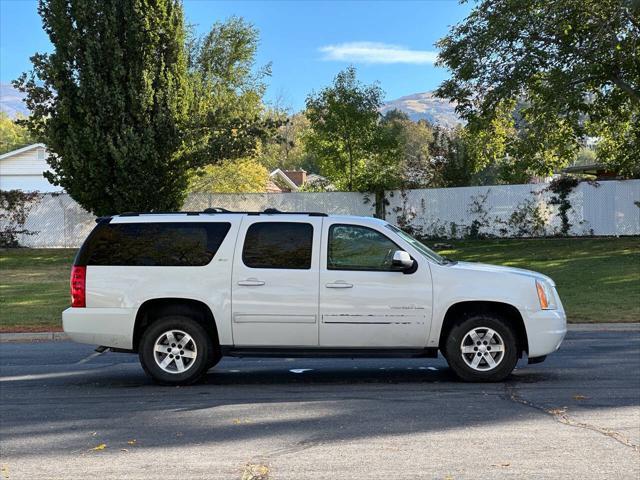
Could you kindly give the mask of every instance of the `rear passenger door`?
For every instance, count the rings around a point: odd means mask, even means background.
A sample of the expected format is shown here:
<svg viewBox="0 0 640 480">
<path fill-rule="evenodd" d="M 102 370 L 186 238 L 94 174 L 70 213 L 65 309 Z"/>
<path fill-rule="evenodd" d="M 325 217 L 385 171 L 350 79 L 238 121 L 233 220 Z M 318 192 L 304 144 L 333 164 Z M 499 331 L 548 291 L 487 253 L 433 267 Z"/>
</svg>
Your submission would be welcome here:
<svg viewBox="0 0 640 480">
<path fill-rule="evenodd" d="M 322 218 L 301 216 L 297 218 L 284 220 L 278 216 L 246 216 L 240 228 L 234 258 L 232 281 L 232 320 L 234 345 L 238 347 L 245 346 L 318 346 L 319 266 L 319 252 L 322 224 Z"/>
</svg>

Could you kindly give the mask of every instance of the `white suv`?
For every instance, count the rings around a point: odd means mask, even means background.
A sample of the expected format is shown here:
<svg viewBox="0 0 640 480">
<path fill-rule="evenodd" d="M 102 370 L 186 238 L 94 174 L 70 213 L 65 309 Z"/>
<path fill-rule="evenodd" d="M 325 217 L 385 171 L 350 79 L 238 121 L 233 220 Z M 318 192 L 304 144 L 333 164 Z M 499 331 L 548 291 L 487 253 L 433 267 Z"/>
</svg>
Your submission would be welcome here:
<svg viewBox="0 0 640 480">
<path fill-rule="evenodd" d="M 399 229 L 380 219 L 307 213 L 284 213 L 273 210 L 257 213 L 208 209 L 203 212 L 139 214 L 131 213 L 101 219 L 76 256 L 71 275 L 72 306 L 63 312 L 64 331 L 75 341 L 109 347 L 116 351 L 137 352 L 145 371 L 162 384 L 186 384 L 194 382 L 224 356 L 330 356 L 357 357 L 378 356 L 435 357 L 440 350 L 457 376 L 466 381 L 500 381 L 509 375 L 524 352 L 532 364 L 559 348 L 566 332 L 566 316 L 552 280 L 542 274 L 519 269 L 452 261 L 442 257 Z"/>
</svg>

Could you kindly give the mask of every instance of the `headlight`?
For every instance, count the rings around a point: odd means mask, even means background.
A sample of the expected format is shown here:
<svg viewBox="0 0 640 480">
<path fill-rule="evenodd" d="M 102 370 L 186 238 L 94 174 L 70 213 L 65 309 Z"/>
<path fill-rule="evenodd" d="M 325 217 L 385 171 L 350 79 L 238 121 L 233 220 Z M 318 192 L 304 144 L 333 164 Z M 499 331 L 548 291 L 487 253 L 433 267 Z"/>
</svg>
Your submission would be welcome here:
<svg viewBox="0 0 640 480">
<path fill-rule="evenodd" d="M 540 280 L 536 280 L 536 288 L 539 301 L 541 309 L 546 310 L 552 310 L 557 308 L 554 294 L 550 285 L 546 282 Z"/>
</svg>

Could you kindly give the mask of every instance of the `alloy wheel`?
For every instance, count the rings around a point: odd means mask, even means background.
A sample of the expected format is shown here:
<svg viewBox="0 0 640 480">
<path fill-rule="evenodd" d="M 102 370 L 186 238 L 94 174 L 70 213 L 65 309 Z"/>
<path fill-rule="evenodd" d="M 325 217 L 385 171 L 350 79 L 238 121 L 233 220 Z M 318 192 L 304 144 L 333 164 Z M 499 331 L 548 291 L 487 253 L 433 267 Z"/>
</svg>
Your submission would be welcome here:
<svg viewBox="0 0 640 480">
<path fill-rule="evenodd" d="M 505 344 L 501 336 L 493 329 L 486 327 L 476 327 L 469 331 L 464 337 L 461 344 L 461 354 L 464 361 L 471 369 L 478 371 L 489 371 L 494 369 L 502 362 L 505 352 Z"/>
</svg>

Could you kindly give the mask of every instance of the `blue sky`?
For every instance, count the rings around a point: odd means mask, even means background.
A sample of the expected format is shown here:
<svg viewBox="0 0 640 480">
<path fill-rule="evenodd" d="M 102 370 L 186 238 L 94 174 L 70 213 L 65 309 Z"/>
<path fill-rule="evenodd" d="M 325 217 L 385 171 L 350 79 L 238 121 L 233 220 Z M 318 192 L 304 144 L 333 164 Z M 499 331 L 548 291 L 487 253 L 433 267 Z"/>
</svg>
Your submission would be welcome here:
<svg viewBox="0 0 640 480">
<path fill-rule="evenodd" d="M 196 25 L 198 32 L 205 33 L 214 22 L 235 15 L 242 16 L 260 30 L 261 40 L 257 61 L 259 65 L 272 62 L 273 75 L 268 81 L 267 101 L 280 103 L 297 110 L 303 107 L 306 94 L 329 84 L 338 71 L 353 63 L 358 70 L 359 78 L 367 83 L 379 81 L 388 99 L 434 89 L 447 75 L 446 70 L 434 67 L 435 50 L 434 42 L 445 34 L 450 26 L 462 20 L 471 9 L 469 4 L 460 5 L 454 0 L 422 1 L 226 1 L 184 0 L 187 21 Z M 0 0 L 0 82 L 7 83 L 30 67 L 29 58 L 35 51 L 49 51 L 51 47 L 37 13 L 37 2 L 29 0 Z"/>
</svg>

